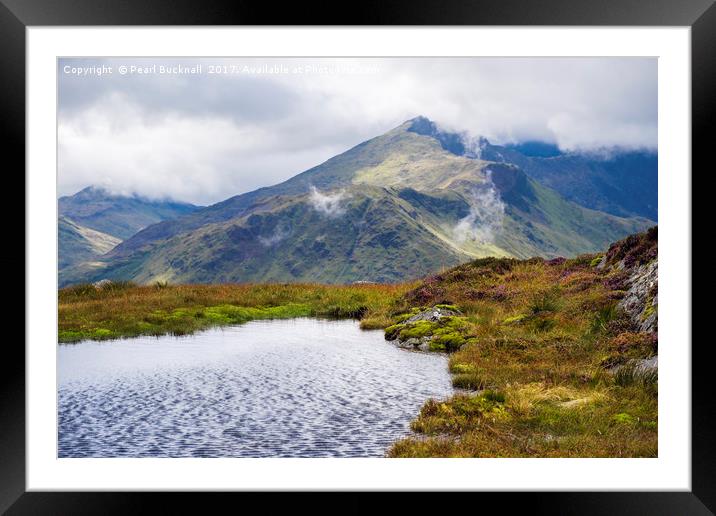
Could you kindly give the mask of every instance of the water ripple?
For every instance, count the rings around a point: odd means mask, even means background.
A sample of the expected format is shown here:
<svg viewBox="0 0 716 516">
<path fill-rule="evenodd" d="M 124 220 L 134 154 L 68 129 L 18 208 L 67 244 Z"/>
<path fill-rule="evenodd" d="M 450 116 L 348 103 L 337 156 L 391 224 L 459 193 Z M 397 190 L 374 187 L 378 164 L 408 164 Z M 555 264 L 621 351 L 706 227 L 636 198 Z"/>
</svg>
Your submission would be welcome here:
<svg viewBox="0 0 716 516">
<path fill-rule="evenodd" d="M 298 319 L 286 321 L 255 321 L 241 326 L 211 330 L 189 337 L 144 338 L 58 346 L 59 457 L 380 457 L 394 440 L 409 433 L 409 423 L 427 398 L 447 396 L 451 391 L 445 356 L 408 352 L 385 342 L 380 331 L 361 331 L 356 322 Z"/>
</svg>

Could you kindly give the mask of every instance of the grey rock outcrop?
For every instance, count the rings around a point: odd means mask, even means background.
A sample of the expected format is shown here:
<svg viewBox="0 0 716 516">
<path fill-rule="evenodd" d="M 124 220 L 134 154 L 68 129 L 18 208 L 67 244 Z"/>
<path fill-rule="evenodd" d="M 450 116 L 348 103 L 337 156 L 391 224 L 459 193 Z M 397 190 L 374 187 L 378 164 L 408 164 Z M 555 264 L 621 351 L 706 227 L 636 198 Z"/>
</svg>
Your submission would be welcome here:
<svg viewBox="0 0 716 516">
<path fill-rule="evenodd" d="M 431 343 L 434 339 L 433 330 L 443 327 L 443 323 L 449 323 L 449 317 L 462 316 L 461 312 L 453 307 L 448 308 L 444 305 L 437 305 L 429 309 L 414 314 L 402 322 L 386 329 L 386 340 L 395 340 L 398 347 L 405 349 L 424 351 L 433 351 L 446 349 L 446 343 L 441 343 L 435 348 L 431 348 Z M 401 336 L 403 330 L 409 330 L 416 326 L 423 327 L 423 331 L 416 333 L 421 336 Z M 422 325 L 416 323 L 429 323 Z"/>
<path fill-rule="evenodd" d="M 626 312 L 641 332 L 658 332 L 658 262 L 655 260 L 647 264 L 637 267 L 626 281 L 629 288 L 618 306 Z"/>
<path fill-rule="evenodd" d="M 424 351 L 428 351 L 430 343 L 431 337 L 427 336 L 420 338 L 410 338 L 404 341 L 398 340 L 397 343 L 398 347 L 405 349 Z"/>
<path fill-rule="evenodd" d="M 658 356 L 656 355 L 652 357 L 647 359 L 642 359 L 634 361 L 635 370 L 642 372 L 649 372 L 658 370 Z"/>
<path fill-rule="evenodd" d="M 423 321 L 438 322 L 442 317 L 460 315 L 462 314 L 458 311 L 436 306 L 430 309 L 420 312 L 412 316 L 403 323 L 407 324 L 419 321 Z"/>
<path fill-rule="evenodd" d="M 100 290 L 106 287 L 107 286 L 111 285 L 112 281 L 108 279 L 103 279 L 93 283 L 93 285 L 95 289 Z"/>
</svg>

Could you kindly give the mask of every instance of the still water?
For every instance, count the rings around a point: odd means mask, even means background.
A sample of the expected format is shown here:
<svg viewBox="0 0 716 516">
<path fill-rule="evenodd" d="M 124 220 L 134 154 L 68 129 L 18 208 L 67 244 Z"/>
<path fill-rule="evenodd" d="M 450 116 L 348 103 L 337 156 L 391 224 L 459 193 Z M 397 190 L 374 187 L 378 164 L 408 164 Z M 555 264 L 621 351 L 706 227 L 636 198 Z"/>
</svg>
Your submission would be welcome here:
<svg viewBox="0 0 716 516">
<path fill-rule="evenodd" d="M 451 392 L 446 356 L 405 351 L 384 340 L 382 331 L 361 331 L 356 321 L 331 321 L 311 319 L 255 321 L 239 326 L 210 330 L 188 337 L 151 337 L 58 346 L 59 457 L 381 457 L 396 438 L 409 434 L 409 424 L 427 398 L 448 396 Z"/>
</svg>

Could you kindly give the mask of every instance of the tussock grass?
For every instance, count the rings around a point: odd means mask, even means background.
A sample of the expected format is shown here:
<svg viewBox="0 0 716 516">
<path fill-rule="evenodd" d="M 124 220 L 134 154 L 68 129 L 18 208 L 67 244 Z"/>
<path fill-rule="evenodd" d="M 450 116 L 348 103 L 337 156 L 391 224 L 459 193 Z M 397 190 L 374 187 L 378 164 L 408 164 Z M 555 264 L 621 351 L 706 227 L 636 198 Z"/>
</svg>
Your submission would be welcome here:
<svg viewBox="0 0 716 516">
<path fill-rule="evenodd" d="M 657 375 L 631 366 L 630 360 L 652 356 L 656 351 L 656 335 L 637 332 L 627 316 L 619 311 L 616 304 L 623 295 L 625 272 L 613 267 L 597 268 L 604 255 L 585 255 L 569 260 L 518 260 L 498 259 L 476 260 L 429 278 L 404 295 L 408 307 L 446 303 L 456 305 L 465 316 L 465 344 L 449 357 L 454 386 L 461 391 L 448 399 L 428 401 L 412 425 L 416 435 L 396 442 L 387 453 L 392 457 L 652 457 L 657 455 Z M 616 244 L 610 254 L 619 257 L 627 254 Z M 628 364 L 613 370 L 614 364 Z M 400 322 L 394 317 L 389 324 Z M 638 243 L 646 239 L 631 239 Z"/>
<path fill-rule="evenodd" d="M 658 372 L 655 370 L 651 370 L 640 367 L 633 362 L 620 366 L 614 374 L 614 380 L 616 384 L 623 387 L 638 386 L 642 387 L 645 391 L 656 394 L 658 381 Z"/>
</svg>

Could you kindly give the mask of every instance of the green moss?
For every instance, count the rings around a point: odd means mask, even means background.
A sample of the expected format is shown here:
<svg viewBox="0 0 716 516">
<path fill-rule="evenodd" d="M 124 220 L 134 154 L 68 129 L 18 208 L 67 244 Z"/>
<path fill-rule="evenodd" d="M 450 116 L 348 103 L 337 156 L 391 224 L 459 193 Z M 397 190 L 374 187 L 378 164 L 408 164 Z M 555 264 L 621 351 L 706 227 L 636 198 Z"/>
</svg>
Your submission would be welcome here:
<svg viewBox="0 0 716 516">
<path fill-rule="evenodd" d="M 519 314 L 514 316 L 508 317 L 503 320 L 503 324 L 518 324 L 523 322 L 530 317 L 524 314 Z"/>
<path fill-rule="evenodd" d="M 472 373 L 476 372 L 476 368 L 473 364 L 461 363 L 456 363 L 451 365 L 450 372 L 454 374 L 461 374 Z"/>
<path fill-rule="evenodd" d="M 234 324 L 242 324 L 251 320 L 302 317 L 314 315 L 310 305 L 295 303 L 290 303 L 285 305 L 264 307 L 244 307 L 226 304 L 199 308 L 177 308 L 170 311 L 156 310 L 145 316 L 143 320 L 133 321 L 119 329 L 99 327 L 87 330 L 59 330 L 58 335 L 59 342 L 75 342 L 88 339 L 103 340 L 125 336 L 152 335 L 170 334 L 175 335 L 185 335 L 212 326 Z"/>
<path fill-rule="evenodd" d="M 448 331 L 457 331 L 465 329 L 469 326 L 465 317 L 457 316 L 444 316 L 438 323 L 438 327 L 441 329 L 435 331 L 438 333 L 443 330 Z"/>
<path fill-rule="evenodd" d="M 395 324 L 384 329 L 385 334 L 385 340 L 395 340 L 398 336 L 400 332 L 406 325 L 400 324 Z"/>
<path fill-rule="evenodd" d="M 392 325 L 385 329 L 385 336 L 387 340 L 393 340 L 397 337 L 402 341 L 414 338 L 420 339 L 426 337 L 433 337 L 430 343 L 430 349 L 436 351 L 455 351 L 465 344 L 465 337 L 463 333 L 469 326 L 464 317 L 450 316 L 446 316 L 435 322 L 423 320 L 414 322 L 413 323 Z"/>
<path fill-rule="evenodd" d="M 600 264 L 603 258 L 603 255 L 597 255 L 592 259 L 590 263 L 590 267 L 595 267 Z"/>
<path fill-rule="evenodd" d="M 418 321 L 406 325 L 399 333 L 400 340 L 406 340 L 412 338 L 420 338 L 432 335 L 434 330 L 438 328 L 438 324 L 428 321 Z"/>
<path fill-rule="evenodd" d="M 434 336 L 430 343 L 430 348 L 433 349 L 434 345 L 436 349 L 450 351 L 456 351 L 462 347 L 465 343 L 465 338 L 459 333 L 453 332 L 443 334 Z"/>
<path fill-rule="evenodd" d="M 216 310 L 208 309 L 206 311 L 200 312 L 200 316 L 198 318 L 207 320 L 215 324 L 228 324 L 233 321 L 229 315 Z"/>
<path fill-rule="evenodd" d="M 257 319 L 271 319 L 301 317 L 313 315 L 309 305 L 293 303 L 290 304 L 271 307 L 246 307 L 230 305 L 221 305 L 204 308 L 203 313 L 205 318 L 215 323 L 226 324 L 238 324 Z M 184 318 L 190 315 L 188 310 L 180 309 L 176 309 L 172 315 L 178 318 Z"/>
<path fill-rule="evenodd" d="M 104 328 L 97 328 L 93 331 L 92 336 L 92 338 L 99 339 L 105 339 L 110 337 L 114 334 L 111 330 Z"/>
<path fill-rule="evenodd" d="M 479 414 L 482 415 L 493 412 L 497 405 L 504 403 L 504 395 L 499 395 L 499 393 L 492 391 L 487 391 L 479 396 L 458 396 L 453 399 L 451 405 L 454 412 L 461 413 L 467 415 Z"/>
<path fill-rule="evenodd" d="M 476 337 L 468 337 L 465 339 L 465 343 L 463 347 L 463 348 L 477 345 L 479 343 L 479 339 Z"/>
<path fill-rule="evenodd" d="M 433 339 L 433 340 L 430 341 L 429 346 L 429 350 L 432 351 L 438 352 L 439 351 L 446 351 L 446 348 L 444 344 Z"/>
<path fill-rule="evenodd" d="M 70 330 L 59 330 L 58 334 L 58 338 L 59 342 L 67 342 L 65 343 L 77 342 L 89 338 L 88 334 L 84 332 L 80 331 Z"/>
<path fill-rule="evenodd" d="M 414 315 L 413 313 L 403 313 L 405 314 L 400 314 L 394 318 L 395 321 L 397 325 L 397 323 L 401 323 L 405 321 Z"/>
<path fill-rule="evenodd" d="M 647 319 L 653 315 L 656 311 L 656 307 L 653 304 L 653 297 L 652 299 L 651 297 L 647 300 L 645 309 L 643 312 L 641 316 L 641 320 L 643 321 Z"/>
<path fill-rule="evenodd" d="M 438 304 L 434 307 L 438 308 L 451 311 L 458 312 L 460 311 L 457 306 L 450 304 Z"/>
<path fill-rule="evenodd" d="M 620 424 L 631 425 L 635 423 L 635 421 L 634 417 L 627 413 L 619 413 L 615 415 L 614 415 L 612 419 L 615 422 Z"/>
<path fill-rule="evenodd" d="M 84 340 L 104 340 L 116 337 L 115 333 L 111 330 L 106 328 L 97 328 L 89 330 L 82 330 L 78 331 L 74 330 L 58 330 L 58 341 L 67 343 L 78 342 Z"/>
</svg>

